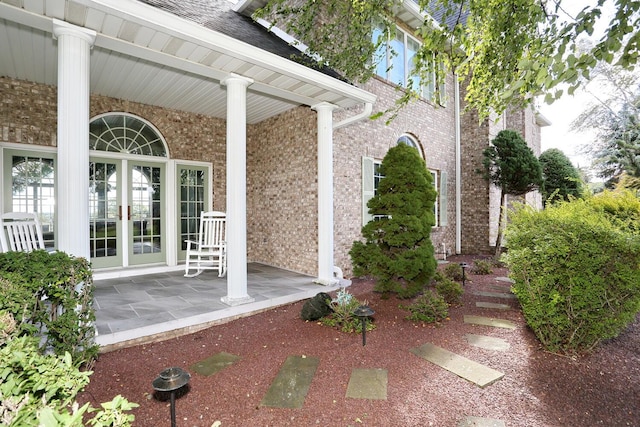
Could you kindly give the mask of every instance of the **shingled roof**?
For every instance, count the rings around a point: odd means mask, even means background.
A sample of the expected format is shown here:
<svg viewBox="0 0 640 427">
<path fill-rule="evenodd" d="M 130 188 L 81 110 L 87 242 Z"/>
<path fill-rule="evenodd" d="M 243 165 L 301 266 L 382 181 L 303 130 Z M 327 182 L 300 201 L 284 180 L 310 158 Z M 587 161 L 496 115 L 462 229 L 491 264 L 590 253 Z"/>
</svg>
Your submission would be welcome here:
<svg viewBox="0 0 640 427">
<path fill-rule="evenodd" d="M 326 67 L 320 67 L 317 62 L 248 17 L 233 10 L 233 4 L 227 0 L 138 0 L 144 3 L 201 25 L 207 28 L 221 33 L 274 54 L 317 70 L 332 77 L 342 80 L 345 80 L 338 72 Z"/>
</svg>

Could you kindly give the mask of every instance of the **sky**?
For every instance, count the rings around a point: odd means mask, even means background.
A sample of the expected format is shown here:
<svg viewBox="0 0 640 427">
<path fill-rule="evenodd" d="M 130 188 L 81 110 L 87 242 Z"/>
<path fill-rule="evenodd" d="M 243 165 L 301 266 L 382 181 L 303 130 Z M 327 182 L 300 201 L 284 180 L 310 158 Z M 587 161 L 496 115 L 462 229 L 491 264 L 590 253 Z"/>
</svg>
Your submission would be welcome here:
<svg viewBox="0 0 640 427">
<path fill-rule="evenodd" d="M 575 167 L 588 168 L 592 160 L 587 156 L 581 153 L 581 146 L 591 144 L 596 140 L 592 131 L 580 132 L 570 130 L 571 124 L 579 115 L 595 102 L 595 98 L 586 91 L 577 90 L 573 96 L 566 94 L 560 99 L 549 105 L 542 102 L 538 106 L 540 113 L 551 122 L 551 126 L 541 128 L 541 145 L 542 151 L 551 148 L 561 149 L 570 159 Z M 613 12 L 612 3 L 604 5 L 604 14 L 597 25 L 592 39 L 596 41 L 603 32 Z M 563 0 L 562 5 L 568 12 L 574 15 L 585 6 L 594 4 L 595 0 Z M 591 83 L 589 90 L 598 90 Z"/>
<path fill-rule="evenodd" d="M 590 104 L 594 102 L 593 97 L 589 94 L 581 90 L 572 96 L 566 94 L 560 99 L 550 105 L 542 103 L 539 106 L 539 112 L 552 123 L 551 126 L 543 127 L 541 131 L 541 145 L 542 151 L 552 148 L 560 149 L 563 153 L 569 157 L 575 167 L 588 167 L 591 162 L 588 157 L 580 153 L 580 147 L 583 145 L 590 145 L 595 139 L 593 133 L 588 131 L 584 132 L 570 131 L 571 124 Z"/>
</svg>

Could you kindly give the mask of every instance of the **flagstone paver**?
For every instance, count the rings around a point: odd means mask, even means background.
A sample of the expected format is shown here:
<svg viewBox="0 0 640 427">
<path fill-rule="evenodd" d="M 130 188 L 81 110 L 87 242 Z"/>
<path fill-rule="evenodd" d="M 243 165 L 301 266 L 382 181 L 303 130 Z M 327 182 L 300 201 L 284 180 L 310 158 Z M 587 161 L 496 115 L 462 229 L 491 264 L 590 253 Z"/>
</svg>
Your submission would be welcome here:
<svg viewBox="0 0 640 427">
<path fill-rule="evenodd" d="M 508 310 L 512 308 L 508 304 L 504 304 L 488 302 L 483 302 L 479 301 L 477 302 L 476 303 L 476 307 L 503 310 Z"/>
<path fill-rule="evenodd" d="M 386 369 L 353 369 L 348 385 L 346 393 L 346 397 L 351 398 L 378 400 L 387 400 L 387 383 L 388 381 Z"/>
<path fill-rule="evenodd" d="M 465 334 L 465 338 L 469 344 L 474 346 L 490 350 L 501 351 L 505 351 L 510 348 L 510 344 L 506 340 L 499 338 L 482 335 L 469 334 Z"/>
<path fill-rule="evenodd" d="M 518 298 L 513 294 L 511 293 L 501 292 L 491 292 L 481 291 L 478 291 L 474 292 L 474 295 L 489 297 L 497 298 L 510 299 L 514 299 Z"/>
<path fill-rule="evenodd" d="M 414 354 L 443 368 L 483 388 L 502 378 L 505 374 L 474 361 L 429 343 L 427 343 L 419 347 L 413 348 L 410 351 Z"/>
<path fill-rule="evenodd" d="M 289 356 L 285 361 L 276 377 L 262 400 L 261 405 L 264 406 L 284 408 L 302 408 L 312 380 L 314 376 L 319 363 L 319 359 L 315 357 L 295 356 Z"/>
<path fill-rule="evenodd" d="M 224 352 L 220 352 L 209 357 L 194 364 L 190 367 L 191 371 L 205 376 L 209 376 L 216 373 L 240 360 L 242 357 Z"/>
<path fill-rule="evenodd" d="M 508 277 L 496 277 L 495 280 L 505 282 L 511 283 L 515 283 L 516 282 L 512 279 Z"/>
<path fill-rule="evenodd" d="M 458 427 L 505 427 L 505 423 L 503 421 L 495 419 L 486 418 L 469 416 L 462 420 L 458 425 Z"/>
<path fill-rule="evenodd" d="M 469 315 L 464 315 L 464 323 L 474 324 L 479 325 L 496 327 L 510 329 L 516 329 L 516 324 L 510 320 L 485 317 L 481 316 Z"/>
</svg>

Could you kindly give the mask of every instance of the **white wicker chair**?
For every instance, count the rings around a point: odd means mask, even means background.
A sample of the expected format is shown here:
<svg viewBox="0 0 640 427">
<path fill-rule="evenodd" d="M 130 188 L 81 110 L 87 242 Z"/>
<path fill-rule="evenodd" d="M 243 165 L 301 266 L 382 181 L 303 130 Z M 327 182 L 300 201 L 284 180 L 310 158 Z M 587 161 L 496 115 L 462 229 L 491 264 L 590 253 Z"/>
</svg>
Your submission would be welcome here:
<svg viewBox="0 0 640 427">
<path fill-rule="evenodd" d="M 204 270 L 209 269 L 218 271 L 218 276 L 221 277 L 226 274 L 226 215 L 224 212 L 212 211 L 201 213 L 200 225 L 198 237 L 198 241 L 184 240 L 187 244 L 187 249 L 185 271 L 185 277 L 194 277 L 200 274 Z M 190 274 L 190 270 L 196 271 Z"/>
</svg>

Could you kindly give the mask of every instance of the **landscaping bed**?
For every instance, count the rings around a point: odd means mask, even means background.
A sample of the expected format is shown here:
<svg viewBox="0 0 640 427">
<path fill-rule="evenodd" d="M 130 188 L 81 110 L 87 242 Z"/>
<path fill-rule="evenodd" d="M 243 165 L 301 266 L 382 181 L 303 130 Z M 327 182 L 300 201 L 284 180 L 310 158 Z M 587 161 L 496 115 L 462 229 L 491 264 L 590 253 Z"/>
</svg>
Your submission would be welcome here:
<svg viewBox="0 0 640 427">
<path fill-rule="evenodd" d="M 305 322 L 300 317 L 302 301 L 170 340 L 118 350 L 100 355 L 89 385 L 79 397 L 80 402 L 91 401 L 95 407 L 119 393 L 141 406 L 134 410 L 136 426 L 170 426 L 170 410 L 167 396 L 154 393 L 152 382 L 167 367 L 179 367 L 189 372 L 194 364 L 223 351 L 241 357 L 237 362 L 210 376 L 193 373 L 186 389 L 180 391 L 176 404 L 177 426 L 212 426 L 218 420 L 222 426 L 455 426 L 468 415 L 502 420 L 507 426 L 637 426 L 640 412 L 640 317 L 621 335 L 601 346 L 592 354 L 577 358 L 555 355 L 543 350 L 525 324 L 516 299 L 481 296 L 473 292 L 505 292 L 510 285 L 496 278 L 507 276 L 506 269 L 495 268 L 491 275 L 476 275 L 468 268 L 461 306 L 449 308 L 449 317 L 439 324 L 414 323 L 404 319 L 409 312 L 398 307 L 410 301 L 394 298 L 382 299 L 369 280 L 355 278 L 349 292 L 360 300 L 366 300 L 374 312 L 375 329 L 367 333 L 366 347 L 362 345 L 362 335 L 347 334 L 315 322 Z M 319 364 L 302 409 L 285 409 L 262 406 L 261 401 L 285 360 L 291 354 L 319 358 Z M 410 349 L 430 343 L 505 373 L 503 378 L 485 388 L 481 388 L 413 354 Z M 388 374 L 387 400 L 346 399 L 345 394 L 352 370 L 362 368 L 386 369 Z M 487 350 L 469 345 L 464 334 L 486 335 L 506 340 L 510 347 L 505 351 Z M 512 320 L 517 326 L 515 331 L 463 323 L 465 314 Z M 500 310 L 475 307 L 478 301 L 508 304 L 512 309 Z M 474 257 L 451 257 L 449 261 L 473 263 Z"/>
</svg>

